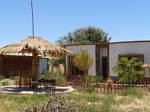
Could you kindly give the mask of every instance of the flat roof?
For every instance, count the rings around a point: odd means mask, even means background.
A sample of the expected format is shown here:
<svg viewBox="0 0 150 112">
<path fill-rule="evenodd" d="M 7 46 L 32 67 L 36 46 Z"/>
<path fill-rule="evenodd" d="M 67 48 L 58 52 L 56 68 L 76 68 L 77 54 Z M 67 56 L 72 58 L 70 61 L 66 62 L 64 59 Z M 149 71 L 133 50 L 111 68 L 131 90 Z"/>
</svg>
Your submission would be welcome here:
<svg viewBox="0 0 150 112">
<path fill-rule="evenodd" d="M 110 43 L 101 43 L 97 44 L 68 44 L 64 46 L 77 46 L 80 45 L 78 46 L 83 45 L 108 45 Z"/>
<path fill-rule="evenodd" d="M 104 45 L 113 44 L 126 43 L 139 43 L 146 42 L 150 42 L 150 40 L 138 40 L 134 41 L 125 41 L 111 42 L 107 43 L 93 44 L 68 44 L 64 46 L 72 46 L 85 45 Z"/>
<path fill-rule="evenodd" d="M 150 40 L 137 40 L 135 41 L 125 41 L 113 42 L 108 43 L 110 44 L 114 44 L 125 43 L 139 43 L 146 42 L 150 42 Z"/>
</svg>

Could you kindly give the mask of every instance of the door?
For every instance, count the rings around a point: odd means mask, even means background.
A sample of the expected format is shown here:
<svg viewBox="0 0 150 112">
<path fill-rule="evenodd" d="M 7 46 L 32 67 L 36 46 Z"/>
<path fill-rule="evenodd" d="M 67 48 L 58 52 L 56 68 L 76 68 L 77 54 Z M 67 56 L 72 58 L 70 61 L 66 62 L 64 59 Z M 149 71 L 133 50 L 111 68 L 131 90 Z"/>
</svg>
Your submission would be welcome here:
<svg viewBox="0 0 150 112">
<path fill-rule="evenodd" d="M 108 77 L 108 57 L 102 57 L 102 74 L 105 81 Z"/>
</svg>

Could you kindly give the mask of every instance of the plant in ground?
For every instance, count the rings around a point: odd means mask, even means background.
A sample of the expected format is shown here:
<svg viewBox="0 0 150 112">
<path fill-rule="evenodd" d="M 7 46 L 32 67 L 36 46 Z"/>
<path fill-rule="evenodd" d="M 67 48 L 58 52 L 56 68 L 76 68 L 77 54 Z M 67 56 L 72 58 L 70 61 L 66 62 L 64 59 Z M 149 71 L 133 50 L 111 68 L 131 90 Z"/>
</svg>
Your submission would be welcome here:
<svg viewBox="0 0 150 112">
<path fill-rule="evenodd" d="M 45 78 L 49 78 L 50 76 L 50 72 L 49 71 L 45 71 L 43 74 Z"/>
<path fill-rule="evenodd" d="M 99 96 L 94 93 L 90 93 L 92 94 L 86 94 L 86 100 L 89 102 L 98 102 L 100 100 Z"/>
<path fill-rule="evenodd" d="M 142 98 L 144 94 L 143 94 L 142 90 L 135 88 L 128 88 L 123 90 L 122 89 L 121 94 L 124 96 L 129 96 L 127 95 L 133 96 L 137 98 Z"/>
<path fill-rule="evenodd" d="M 81 50 L 81 52 L 73 58 L 73 61 L 76 67 L 77 67 L 84 72 L 84 75 L 87 75 L 88 74 L 88 70 L 91 65 L 93 64 L 93 60 L 89 54 L 88 54 L 87 50 Z"/>
<path fill-rule="evenodd" d="M 84 90 L 85 93 L 91 94 L 95 92 L 95 88 L 91 87 L 86 87 Z"/>
<path fill-rule="evenodd" d="M 100 112 L 110 112 L 111 107 L 115 102 L 115 100 L 113 96 L 111 95 L 107 95 L 103 102 L 103 103 L 100 108 Z"/>
<path fill-rule="evenodd" d="M 120 80 L 118 81 L 125 82 L 136 81 L 136 80 L 144 75 L 144 70 L 142 68 L 143 63 L 141 62 L 139 58 L 133 58 L 129 59 L 127 58 L 123 58 L 119 60 L 118 65 L 113 68 L 113 71 L 116 73 L 118 73 Z"/>
<path fill-rule="evenodd" d="M 66 81 L 65 78 L 64 74 L 57 74 L 56 81 L 56 83 L 61 84 L 65 84 Z"/>
<path fill-rule="evenodd" d="M 0 81 L 0 86 L 6 86 L 14 84 L 13 83 L 13 81 L 9 79 L 5 79 Z"/>
<path fill-rule="evenodd" d="M 6 78 L 4 76 L 0 74 L 0 81 L 4 79 Z"/>
<path fill-rule="evenodd" d="M 91 82 L 95 83 L 102 82 L 103 81 L 103 77 L 101 76 L 92 76 L 90 77 L 91 81 Z"/>
</svg>

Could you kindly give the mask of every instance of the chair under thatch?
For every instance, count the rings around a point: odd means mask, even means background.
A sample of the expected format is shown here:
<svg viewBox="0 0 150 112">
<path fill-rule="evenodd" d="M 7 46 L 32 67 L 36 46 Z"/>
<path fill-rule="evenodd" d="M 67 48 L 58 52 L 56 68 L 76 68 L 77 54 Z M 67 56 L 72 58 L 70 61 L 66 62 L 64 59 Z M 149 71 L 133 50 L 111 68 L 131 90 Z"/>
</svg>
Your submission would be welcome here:
<svg viewBox="0 0 150 112">
<path fill-rule="evenodd" d="M 5 46 L 4 47 L 0 49 L 0 54 L 3 55 L 21 56 L 32 56 L 32 71 L 31 76 L 33 76 L 37 77 L 37 66 L 36 66 L 38 61 L 38 57 L 47 57 L 45 56 L 52 57 L 56 57 L 66 53 L 71 54 L 73 53 L 61 47 L 55 45 L 46 40 L 42 39 L 41 37 L 33 36 L 29 36 L 28 38 L 16 43 Z"/>
</svg>

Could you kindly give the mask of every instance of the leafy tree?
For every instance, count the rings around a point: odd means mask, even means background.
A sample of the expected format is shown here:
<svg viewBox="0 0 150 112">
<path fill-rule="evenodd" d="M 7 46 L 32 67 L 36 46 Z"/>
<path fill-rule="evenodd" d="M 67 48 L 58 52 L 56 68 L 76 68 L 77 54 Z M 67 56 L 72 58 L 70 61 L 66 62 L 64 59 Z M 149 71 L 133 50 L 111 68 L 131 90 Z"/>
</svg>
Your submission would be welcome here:
<svg viewBox="0 0 150 112">
<path fill-rule="evenodd" d="M 101 43 L 105 43 L 109 42 L 111 38 L 109 38 L 107 33 L 105 33 L 102 29 L 94 27 L 89 27 L 85 28 L 79 28 L 74 31 L 75 32 L 69 33 L 68 34 L 68 35 L 62 37 L 56 42 L 61 46 L 68 44 L 94 44 Z"/>
<path fill-rule="evenodd" d="M 84 72 L 84 75 L 87 75 L 89 67 L 92 65 L 93 61 L 93 60 L 88 53 L 87 50 L 81 50 L 81 52 L 73 58 L 73 61 L 76 67 L 77 67 Z"/>
<path fill-rule="evenodd" d="M 142 68 L 142 64 L 143 64 L 140 60 L 139 58 L 132 58 L 130 59 L 126 58 L 122 58 L 118 63 L 118 65 L 113 68 L 113 71 L 116 73 L 118 73 L 120 80 L 121 81 L 129 82 L 131 81 L 135 81 L 140 77 L 144 75 L 144 72 Z"/>
</svg>

